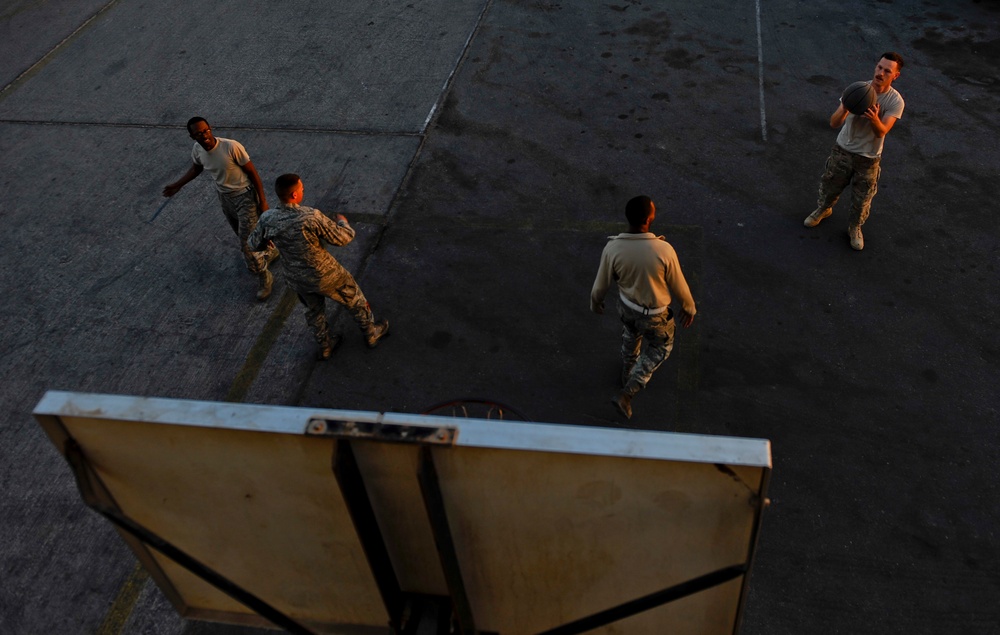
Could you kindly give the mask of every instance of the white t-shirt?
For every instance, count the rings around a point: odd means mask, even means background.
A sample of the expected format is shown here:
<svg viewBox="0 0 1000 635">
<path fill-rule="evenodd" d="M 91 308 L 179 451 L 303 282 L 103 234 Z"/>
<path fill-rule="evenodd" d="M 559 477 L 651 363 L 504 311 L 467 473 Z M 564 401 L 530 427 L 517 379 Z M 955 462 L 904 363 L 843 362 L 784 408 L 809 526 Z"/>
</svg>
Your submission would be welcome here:
<svg viewBox="0 0 1000 635">
<path fill-rule="evenodd" d="M 883 148 L 884 137 L 877 137 L 869 122 L 866 118 L 849 113 L 843 125 L 837 138 L 837 142 L 844 150 L 870 158 L 876 158 L 880 156 Z M 890 86 L 886 92 L 876 95 L 880 110 L 879 117 L 884 120 L 887 115 L 900 119 L 904 109 L 904 100 L 898 92 Z"/>
<path fill-rule="evenodd" d="M 247 175 L 240 166 L 246 165 L 251 160 L 244 147 L 237 141 L 216 136 L 217 144 L 211 151 L 206 151 L 196 141 L 192 153 L 192 162 L 203 167 L 214 177 L 218 191 L 225 193 L 239 192 L 245 190 L 251 183 Z"/>
</svg>

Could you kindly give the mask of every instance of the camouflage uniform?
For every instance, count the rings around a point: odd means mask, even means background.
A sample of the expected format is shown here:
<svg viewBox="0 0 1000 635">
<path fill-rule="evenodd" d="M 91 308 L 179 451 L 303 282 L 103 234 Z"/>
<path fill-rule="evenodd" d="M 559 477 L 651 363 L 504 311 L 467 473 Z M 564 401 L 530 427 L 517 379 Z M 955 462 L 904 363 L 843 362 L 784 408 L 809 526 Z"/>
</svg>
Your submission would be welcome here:
<svg viewBox="0 0 1000 635">
<path fill-rule="evenodd" d="M 278 250 L 271 248 L 262 253 L 255 252 L 249 249 L 247 240 L 258 222 L 259 213 L 259 206 L 256 191 L 251 186 L 242 192 L 233 194 L 219 191 L 218 195 L 223 212 L 230 225 L 239 238 L 244 259 L 248 270 L 257 276 L 265 272 L 269 263 L 276 258 Z"/>
<path fill-rule="evenodd" d="M 316 209 L 299 205 L 284 203 L 262 214 L 248 240 L 248 247 L 256 252 L 265 249 L 269 241 L 273 241 L 282 254 L 281 262 L 287 284 L 297 293 L 306 310 L 306 320 L 321 348 L 329 343 L 329 333 L 325 313 L 325 298 L 329 297 L 347 308 L 370 344 L 376 332 L 372 311 L 364 295 L 351 274 L 329 253 L 323 243 L 341 246 L 348 244 L 355 237 L 355 231 L 344 221 L 335 222 Z"/>
<path fill-rule="evenodd" d="M 848 222 L 849 226 L 862 226 L 868 218 L 872 200 L 877 192 L 878 181 L 881 171 L 879 157 L 872 158 L 850 152 L 835 144 L 827 160 L 824 173 L 820 181 L 817 206 L 822 210 L 833 208 L 847 184 L 851 185 L 852 199 Z"/>
<path fill-rule="evenodd" d="M 627 306 L 620 300 L 618 306 L 619 316 L 623 325 L 621 354 L 623 363 L 623 384 L 630 394 L 634 394 L 645 387 L 655 372 L 672 351 L 674 340 L 675 324 L 671 309 L 657 315 L 646 315 Z"/>
</svg>

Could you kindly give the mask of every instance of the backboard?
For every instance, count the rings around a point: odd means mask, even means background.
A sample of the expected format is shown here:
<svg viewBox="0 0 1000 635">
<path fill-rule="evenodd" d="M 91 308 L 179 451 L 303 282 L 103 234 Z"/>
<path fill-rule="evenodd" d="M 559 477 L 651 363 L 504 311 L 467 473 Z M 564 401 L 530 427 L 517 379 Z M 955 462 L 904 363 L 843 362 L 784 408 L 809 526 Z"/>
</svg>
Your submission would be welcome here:
<svg viewBox="0 0 1000 635">
<path fill-rule="evenodd" d="M 468 418 L 253 405 L 48 391 L 35 409 L 35 418 L 72 466 L 85 502 L 113 522 L 178 612 L 185 617 L 259 626 L 277 625 L 290 631 L 347 634 L 413 632 L 415 616 L 427 606 L 445 606 L 453 616 L 438 631 L 511 635 L 730 633 L 738 631 L 770 473 L 770 445 L 765 440 Z"/>
</svg>

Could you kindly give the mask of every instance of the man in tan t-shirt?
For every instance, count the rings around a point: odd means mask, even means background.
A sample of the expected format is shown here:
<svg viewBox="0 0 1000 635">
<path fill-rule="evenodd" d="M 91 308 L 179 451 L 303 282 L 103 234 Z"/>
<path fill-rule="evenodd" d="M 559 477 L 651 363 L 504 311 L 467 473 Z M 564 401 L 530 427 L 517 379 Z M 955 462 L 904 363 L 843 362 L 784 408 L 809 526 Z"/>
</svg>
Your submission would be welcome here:
<svg viewBox="0 0 1000 635">
<path fill-rule="evenodd" d="M 673 296 L 681 303 L 681 323 L 685 328 L 692 324 L 697 309 L 673 247 L 662 237 L 649 232 L 656 210 L 653 200 L 646 196 L 638 196 L 628 201 L 625 214 L 629 224 L 628 231 L 611 237 L 603 251 L 599 268 L 591 293 L 591 310 L 601 315 L 604 310 L 604 298 L 613 281 L 619 288 L 619 315 L 623 324 L 622 339 L 622 390 L 614 395 L 611 401 L 623 416 L 631 418 L 631 398 L 646 386 L 653 373 L 671 353 L 675 326 L 670 306 Z"/>
<path fill-rule="evenodd" d="M 265 192 L 259 175 L 244 147 L 238 141 L 214 136 L 207 121 L 200 117 L 193 117 L 188 122 L 187 126 L 190 137 L 195 141 L 191 156 L 192 165 L 180 179 L 166 186 L 163 191 L 164 196 L 171 197 L 205 170 L 213 177 L 223 212 L 230 225 L 239 238 L 242 253 L 248 270 L 258 278 L 257 300 L 266 300 L 272 292 L 273 277 L 268 268 L 269 263 L 278 258 L 279 252 L 272 247 L 263 253 L 256 253 L 247 248 L 246 241 L 257 222 L 259 215 L 268 209 Z"/>
<path fill-rule="evenodd" d="M 851 246 L 856 250 L 862 250 L 864 246 L 862 227 L 869 216 L 871 201 L 876 193 L 881 170 L 880 160 L 885 137 L 902 115 L 905 105 L 903 98 L 892 86 L 892 82 L 899 77 L 904 61 L 898 53 L 885 52 L 877 63 L 870 84 L 875 91 L 876 101 L 868 110 L 859 115 L 851 114 L 841 102 L 829 121 L 831 128 L 840 128 L 836 142 L 828 158 L 819 188 L 817 208 L 803 220 L 806 227 L 815 227 L 824 219 L 832 214 L 832 210 L 844 189 L 850 184 L 852 191 L 852 203 L 848 221 L 848 233 Z"/>
</svg>

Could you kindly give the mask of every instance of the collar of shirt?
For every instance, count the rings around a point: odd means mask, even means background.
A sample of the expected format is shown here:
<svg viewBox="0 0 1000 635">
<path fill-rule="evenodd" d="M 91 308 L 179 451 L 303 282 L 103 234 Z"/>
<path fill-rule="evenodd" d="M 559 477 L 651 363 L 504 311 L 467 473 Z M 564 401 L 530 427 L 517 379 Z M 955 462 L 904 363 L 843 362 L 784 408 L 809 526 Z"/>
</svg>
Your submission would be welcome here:
<svg viewBox="0 0 1000 635">
<path fill-rule="evenodd" d="M 632 240 L 650 240 L 654 239 L 661 240 L 665 240 L 665 236 L 658 236 L 650 232 L 638 234 L 624 232 L 617 235 L 608 237 L 609 240 L 621 239 Z"/>
</svg>

